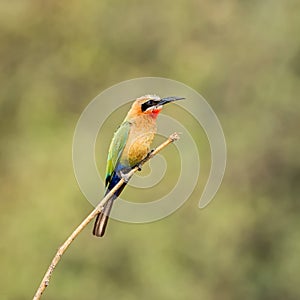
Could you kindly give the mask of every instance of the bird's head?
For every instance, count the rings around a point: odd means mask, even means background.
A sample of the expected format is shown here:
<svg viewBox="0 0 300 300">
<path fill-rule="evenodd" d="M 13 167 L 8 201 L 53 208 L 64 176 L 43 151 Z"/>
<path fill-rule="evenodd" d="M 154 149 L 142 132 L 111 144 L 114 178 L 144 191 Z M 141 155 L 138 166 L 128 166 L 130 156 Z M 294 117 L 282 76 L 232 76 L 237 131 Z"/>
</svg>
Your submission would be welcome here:
<svg viewBox="0 0 300 300">
<path fill-rule="evenodd" d="M 152 117 L 156 118 L 161 111 L 164 105 L 168 103 L 184 99 L 186 98 L 181 97 L 174 97 L 176 96 L 161 98 L 156 95 L 146 95 L 136 99 L 131 108 L 131 112 L 132 116 L 148 115 Z"/>
</svg>

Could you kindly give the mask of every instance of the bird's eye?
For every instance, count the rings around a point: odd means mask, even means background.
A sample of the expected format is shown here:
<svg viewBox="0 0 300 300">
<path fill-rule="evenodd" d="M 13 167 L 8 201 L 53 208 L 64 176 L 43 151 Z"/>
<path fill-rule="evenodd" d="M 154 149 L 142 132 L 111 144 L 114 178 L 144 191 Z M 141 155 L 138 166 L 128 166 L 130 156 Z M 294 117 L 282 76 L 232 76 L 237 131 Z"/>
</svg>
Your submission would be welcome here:
<svg viewBox="0 0 300 300">
<path fill-rule="evenodd" d="M 155 100 L 151 99 L 141 105 L 141 108 L 143 112 L 147 110 L 148 108 L 156 105 L 157 103 Z"/>
</svg>

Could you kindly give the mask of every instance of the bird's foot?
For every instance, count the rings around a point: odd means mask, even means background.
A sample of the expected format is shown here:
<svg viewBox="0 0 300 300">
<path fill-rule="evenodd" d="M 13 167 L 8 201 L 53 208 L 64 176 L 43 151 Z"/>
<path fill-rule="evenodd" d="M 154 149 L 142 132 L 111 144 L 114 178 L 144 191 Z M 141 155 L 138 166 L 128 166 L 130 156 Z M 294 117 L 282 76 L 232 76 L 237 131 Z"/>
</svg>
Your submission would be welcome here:
<svg viewBox="0 0 300 300">
<path fill-rule="evenodd" d="M 142 164 L 140 163 L 136 165 L 138 171 L 141 171 L 142 169 Z"/>
<path fill-rule="evenodd" d="M 144 159 L 145 160 L 147 160 L 151 155 L 154 151 L 154 149 L 153 149 L 149 151 Z"/>
<path fill-rule="evenodd" d="M 149 159 L 149 158 L 154 151 L 154 149 L 153 149 L 149 151 L 144 159 L 134 166 L 134 168 L 139 168 L 136 170 L 141 171 L 142 169 L 143 164 Z"/>
<path fill-rule="evenodd" d="M 143 166 L 142 160 L 141 162 L 133 166 L 132 169 L 138 168 L 137 169 L 137 171 L 141 171 L 142 169 L 142 164 Z"/>
</svg>

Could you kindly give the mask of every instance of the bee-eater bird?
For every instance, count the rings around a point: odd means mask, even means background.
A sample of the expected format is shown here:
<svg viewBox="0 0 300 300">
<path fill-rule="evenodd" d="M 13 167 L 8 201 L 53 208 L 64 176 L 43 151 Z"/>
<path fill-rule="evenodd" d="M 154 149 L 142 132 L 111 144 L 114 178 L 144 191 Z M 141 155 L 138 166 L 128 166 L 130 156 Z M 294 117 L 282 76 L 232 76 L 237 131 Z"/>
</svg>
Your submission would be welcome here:
<svg viewBox="0 0 300 300">
<path fill-rule="evenodd" d="M 138 165 L 148 154 L 150 150 L 150 146 L 156 133 L 156 120 L 164 105 L 168 103 L 183 99 L 182 97 L 171 97 L 161 98 L 155 95 L 145 95 L 135 100 L 125 119 L 115 133 L 110 145 L 108 154 L 106 170 L 106 178 L 105 183 L 106 187 L 106 191 L 105 195 L 117 184 L 122 177 L 134 167 Z M 126 181 L 105 204 L 101 212 L 97 215 L 93 230 L 93 235 L 100 237 L 104 235 L 109 216 L 114 201 L 120 194 L 126 185 Z"/>
</svg>

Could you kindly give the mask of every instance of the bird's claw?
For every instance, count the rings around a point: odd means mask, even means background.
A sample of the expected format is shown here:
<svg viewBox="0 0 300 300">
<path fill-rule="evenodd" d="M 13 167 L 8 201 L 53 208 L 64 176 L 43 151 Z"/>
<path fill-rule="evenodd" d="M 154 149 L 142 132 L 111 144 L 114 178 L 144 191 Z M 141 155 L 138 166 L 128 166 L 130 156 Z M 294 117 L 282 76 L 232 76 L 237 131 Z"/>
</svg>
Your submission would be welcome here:
<svg viewBox="0 0 300 300">
<path fill-rule="evenodd" d="M 154 151 L 154 149 L 151 149 L 147 154 L 146 158 L 144 159 L 148 159 Z"/>
<path fill-rule="evenodd" d="M 138 171 L 141 171 L 142 169 L 143 164 L 146 162 L 154 151 L 154 149 L 153 149 L 149 151 L 146 156 L 141 162 L 134 166 L 136 167 Z"/>
<path fill-rule="evenodd" d="M 138 165 L 137 163 L 137 167 L 136 165 L 138 171 L 141 171 L 142 169 L 142 164 L 140 162 Z"/>
</svg>

